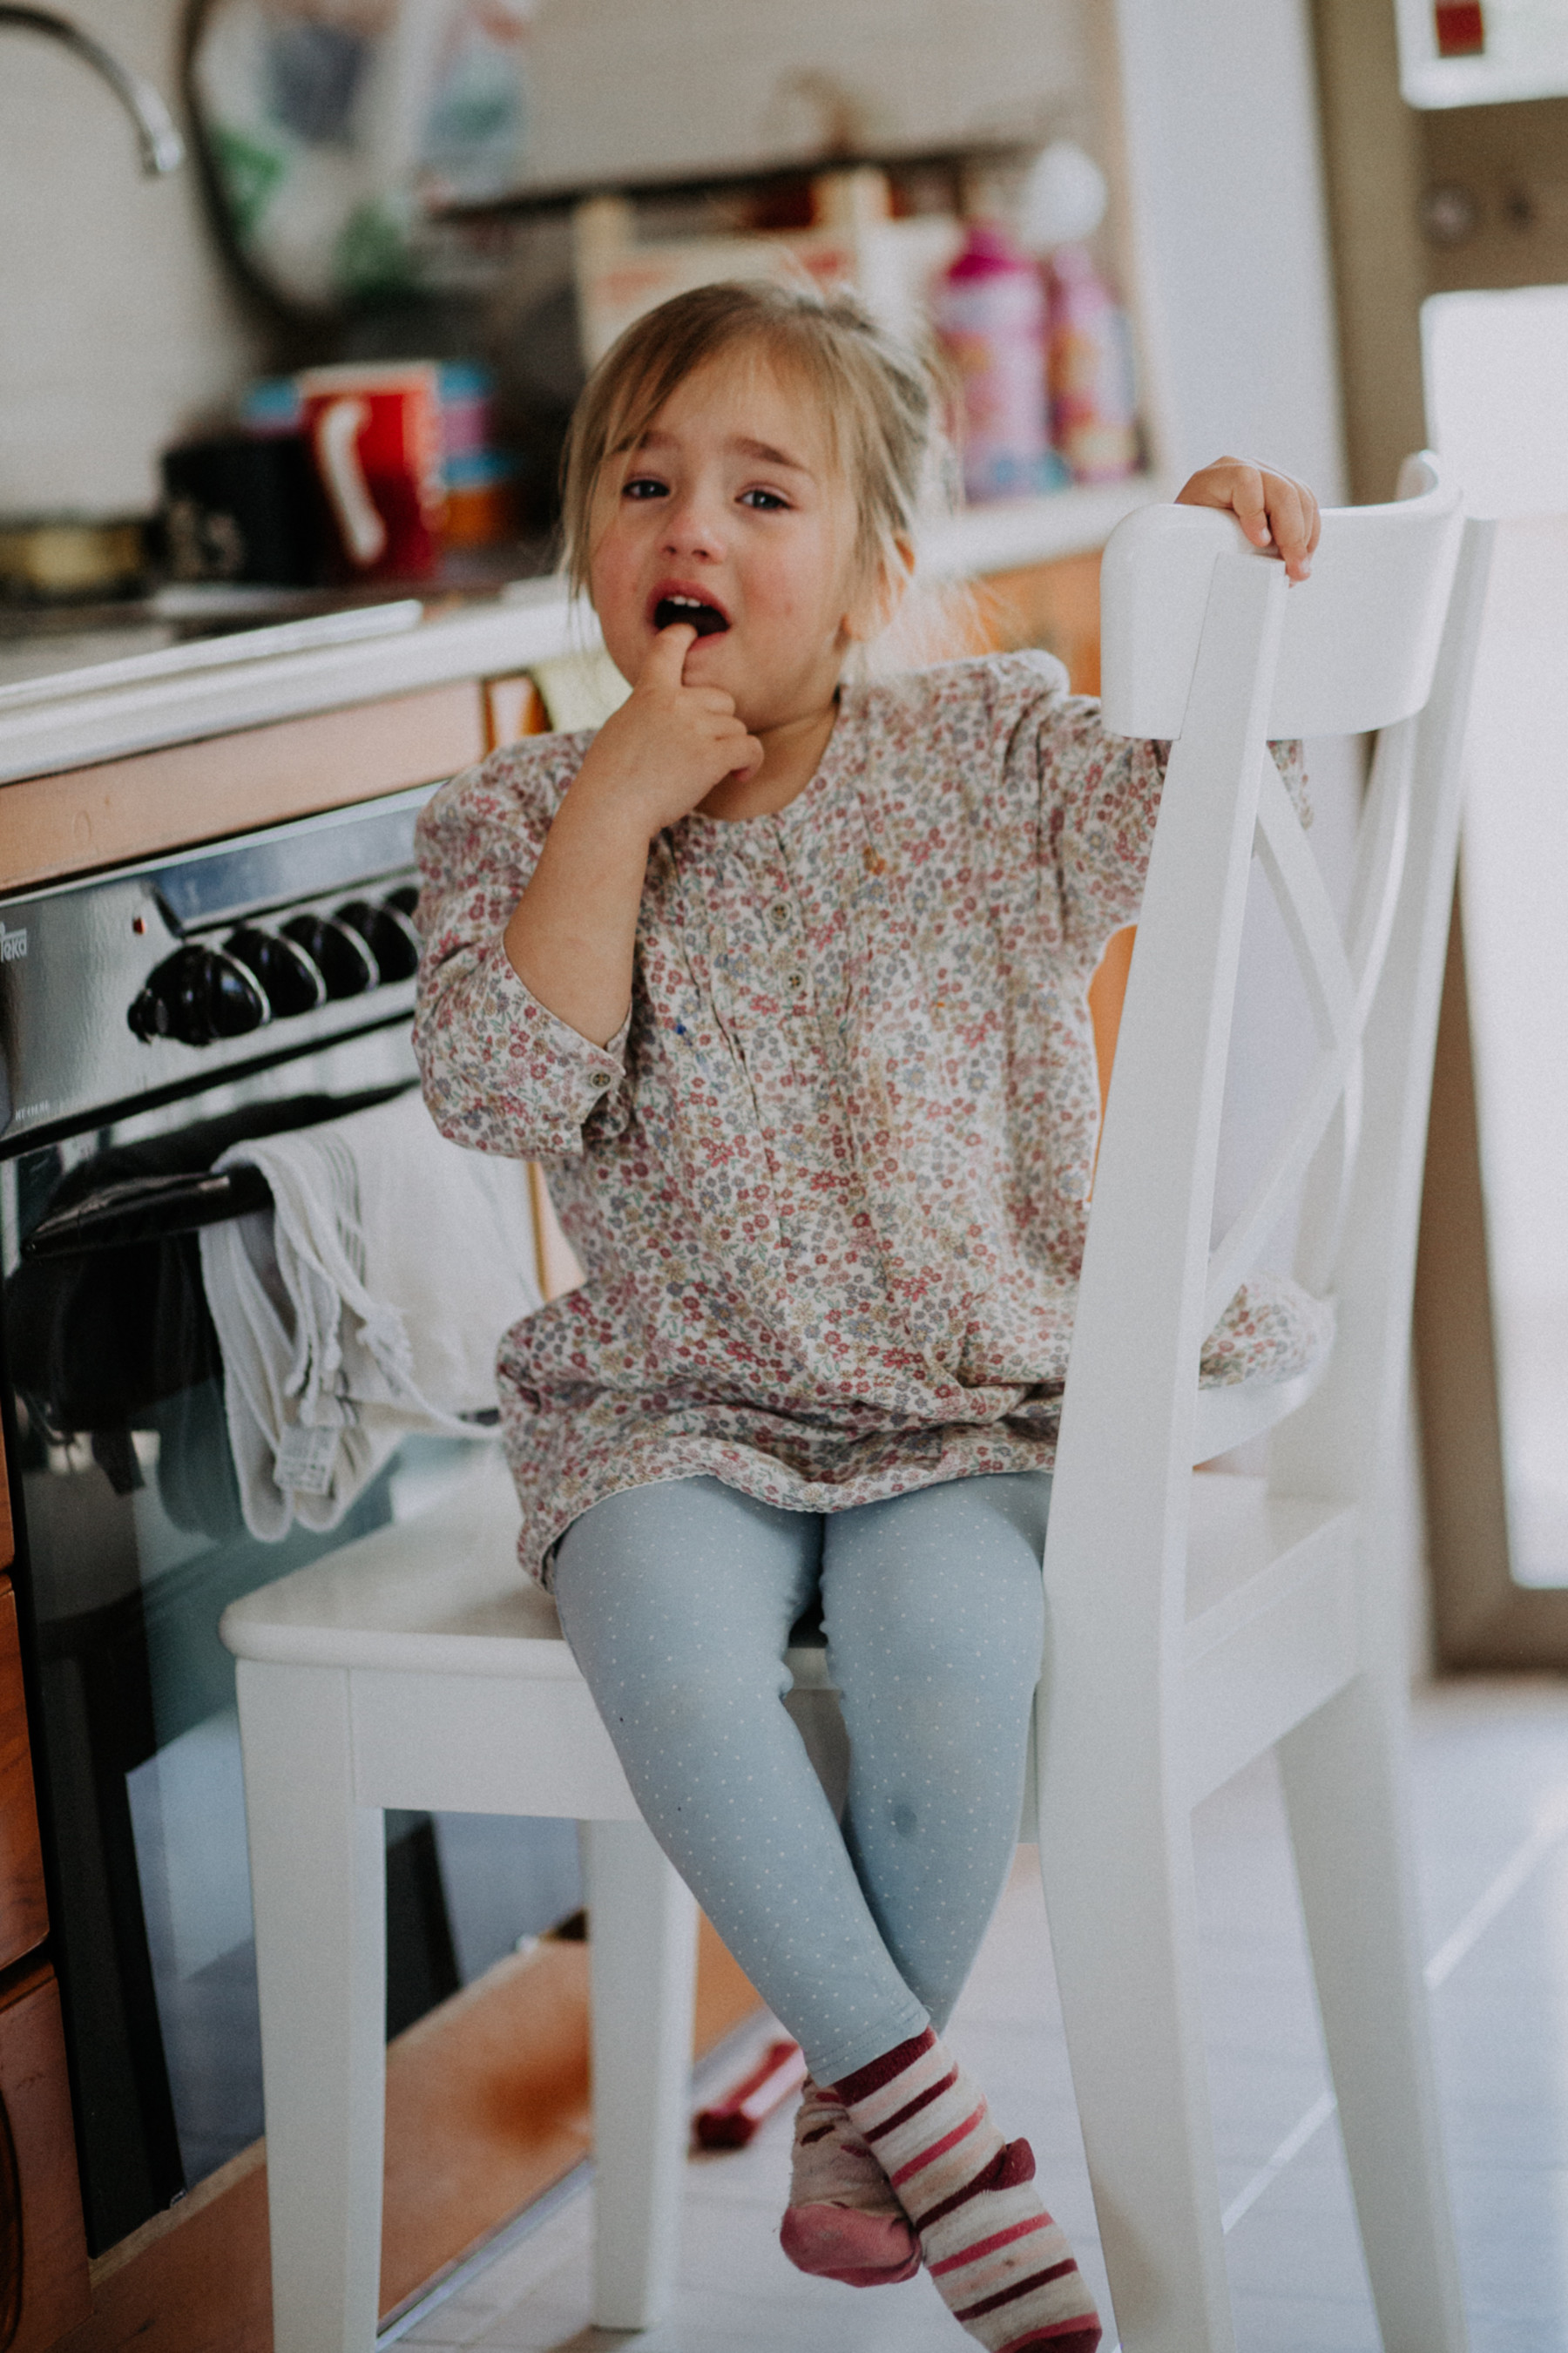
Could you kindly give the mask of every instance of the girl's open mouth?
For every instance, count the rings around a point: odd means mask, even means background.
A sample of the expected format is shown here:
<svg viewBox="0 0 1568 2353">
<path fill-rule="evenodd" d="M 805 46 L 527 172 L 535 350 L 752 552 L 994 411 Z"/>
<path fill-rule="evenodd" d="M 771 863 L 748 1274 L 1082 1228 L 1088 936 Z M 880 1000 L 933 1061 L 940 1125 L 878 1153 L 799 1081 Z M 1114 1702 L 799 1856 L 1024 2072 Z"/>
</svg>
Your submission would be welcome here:
<svg viewBox="0 0 1568 2353">
<path fill-rule="evenodd" d="M 716 607 L 693 597 L 677 595 L 661 596 L 656 604 L 653 616 L 655 629 L 660 631 L 675 624 L 687 623 L 693 627 L 700 638 L 727 631 L 730 626 L 727 617 Z"/>
</svg>

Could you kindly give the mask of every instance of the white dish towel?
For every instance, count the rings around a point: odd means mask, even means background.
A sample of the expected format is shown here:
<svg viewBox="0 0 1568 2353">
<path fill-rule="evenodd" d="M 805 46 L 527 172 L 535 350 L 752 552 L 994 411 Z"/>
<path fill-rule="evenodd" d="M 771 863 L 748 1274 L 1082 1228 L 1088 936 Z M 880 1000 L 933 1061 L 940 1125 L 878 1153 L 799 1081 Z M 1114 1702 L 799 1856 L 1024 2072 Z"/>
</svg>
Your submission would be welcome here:
<svg viewBox="0 0 1568 2353">
<path fill-rule="evenodd" d="M 495 1354 L 506 1328 L 541 1305 L 528 1170 L 523 1164 L 469 1152 L 440 1137 L 416 1092 L 339 1121 L 232 1146 L 216 1166 L 252 1165 L 267 1178 L 274 1208 L 205 1229 L 199 1237 L 204 1283 L 223 1355 L 227 1423 L 246 1522 L 257 1537 L 280 1539 L 295 1519 L 317 1531 L 333 1527 L 409 1430 L 476 1438 L 496 1408 Z"/>
</svg>

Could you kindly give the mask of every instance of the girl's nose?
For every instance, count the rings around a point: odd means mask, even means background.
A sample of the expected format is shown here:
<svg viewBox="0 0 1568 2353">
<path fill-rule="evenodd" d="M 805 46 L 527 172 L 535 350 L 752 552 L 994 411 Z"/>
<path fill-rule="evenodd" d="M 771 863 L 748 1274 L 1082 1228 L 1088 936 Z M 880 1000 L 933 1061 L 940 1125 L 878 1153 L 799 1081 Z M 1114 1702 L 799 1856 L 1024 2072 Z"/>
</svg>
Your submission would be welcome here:
<svg viewBox="0 0 1568 2353">
<path fill-rule="evenodd" d="M 694 491 L 674 500 L 666 511 L 664 542 L 666 552 L 672 555 L 704 556 L 716 561 L 724 554 L 721 519 L 711 500 Z"/>
</svg>

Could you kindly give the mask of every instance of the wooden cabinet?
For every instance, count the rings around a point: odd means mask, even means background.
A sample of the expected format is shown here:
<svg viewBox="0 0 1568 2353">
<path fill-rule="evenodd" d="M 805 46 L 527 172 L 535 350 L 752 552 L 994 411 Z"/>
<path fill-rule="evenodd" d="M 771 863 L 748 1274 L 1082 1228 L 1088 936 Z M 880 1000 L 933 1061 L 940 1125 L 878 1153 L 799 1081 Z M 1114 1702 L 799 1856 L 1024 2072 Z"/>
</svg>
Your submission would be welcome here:
<svg viewBox="0 0 1568 2353">
<path fill-rule="evenodd" d="M 1055 654 L 1065 663 L 1074 692 L 1097 695 L 1100 690 L 1100 553 L 1094 550 L 992 575 L 979 583 L 976 592 L 983 641 L 987 650 L 1005 651 L 1037 646 Z"/>
<path fill-rule="evenodd" d="M 0 1577 L 0 1971 L 6 1970 L 42 1943 L 48 1926 L 22 1678 L 15 1598 L 8 1578 Z"/>
<path fill-rule="evenodd" d="M 0 2353 L 41 2353 L 90 2314 L 91 2301 L 58 1993 L 51 1968 L 41 1962 L 0 1980 Z"/>
<path fill-rule="evenodd" d="M 477 681 L 461 681 L 385 701 L 325 712 L 0 786 L 4 828 L 0 888 L 14 890 L 249 829 L 446 777 L 482 757 L 488 746 L 483 691 Z"/>
<path fill-rule="evenodd" d="M 485 696 L 487 748 L 494 749 L 508 745 L 525 736 L 548 731 L 549 722 L 538 687 L 526 672 L 512 676 L 494 678 L 486 682 Z"/>
<path fill-rule="evenodd" d="M 42 1944 L 48 1927 L 14 1596 L 9 1577 L 0 1576 L 0 2353 L 40 2353 L 87 2316 L 91 2303 L 58 1991 L 52 1969 L 44 1958 L 27 1959 Z M 4 1463 L 0 1458 L 0 1564 L 11 1559 L 11 1524 Z"/>
</svg>

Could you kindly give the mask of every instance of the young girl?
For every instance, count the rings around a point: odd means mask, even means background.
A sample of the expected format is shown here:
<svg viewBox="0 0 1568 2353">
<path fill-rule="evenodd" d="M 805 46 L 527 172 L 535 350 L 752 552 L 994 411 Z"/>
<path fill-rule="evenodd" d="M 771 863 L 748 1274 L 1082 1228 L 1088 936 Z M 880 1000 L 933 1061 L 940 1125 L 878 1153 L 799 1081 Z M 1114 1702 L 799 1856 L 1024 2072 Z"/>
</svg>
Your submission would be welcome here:
<svg viewBox="0 0 1568 2353">
<path fill-rule="evenodd" d="M 634 325 L 597 369 L 574 416 L 564 478 L 568 557 L 632 695 L 598 732 L 524 741 L 445 787 L 422 818 L 424 963 L 416 1034 L 428 1103 L 444 1134 L 479 1149 L 540 1157 L 587 1281 L 508 1335 L 499 1361 L 505 1429 L 522 1502 L 524 1565 L 551 1580 L 564 1630 L 652 1831 L 810 2064 L 782 2242 L 800 2268 L 866 2286 L 927 2268 L 956 2318 L 984 2348 L 1092 2353 L 1100 2324 L 1068 2247 L 1035 2191 L 1028 2144 L 1005 2141 L 941 2039 L 1013 1855 L 1043 1629 L 1041 1556 L 1099 1110 L 1086 989 L 1109 934 L 1136 916 L 1161 788 L 1163 747 L 1110 738 L 1051 658 L 1033 653 L 949 663 L 880 684 L 856 681 L 851 656 L 889 623 L 913 569 L 913 530 L 933 433 L 929 379 L 849 301 L 737 283 L 681 295 Z M 782 1704 L 791 1625 L 819 1605 L 852 1752 L 841 1828 Z M 1228 508 L 1300 578 L 1316 539 L 1316 502 L 1284 476 L 1225 459 L 1187 484 L 1187 501 Z M 1287 1290 L 1263 1313 L 1242 1293 L 1205 1349 L 1205 1368 L 1290 1366 L 1310 1336 Z"/>
</svg>

